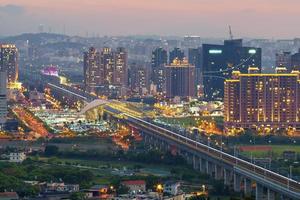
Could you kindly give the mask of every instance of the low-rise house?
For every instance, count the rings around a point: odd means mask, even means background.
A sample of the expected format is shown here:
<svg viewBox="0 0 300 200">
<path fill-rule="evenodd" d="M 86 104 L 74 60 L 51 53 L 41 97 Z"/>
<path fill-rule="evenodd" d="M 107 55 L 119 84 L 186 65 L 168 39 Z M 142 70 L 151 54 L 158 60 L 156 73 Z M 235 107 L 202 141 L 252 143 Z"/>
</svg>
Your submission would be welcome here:
<svg viewBox="0 0 300 200">
<path fill-rule="evenodd" d="M 79 185 L 77 184 L 73 184 L 57 183 L 46 183 L 44 190 L 46 192 L 71 192 L 69 193 L 74 192 L 78 192 L 79 190 Z"/>
<path fill-rule="evenodd" d="M 146 182 L 143 180 L 130 180 L 126 181 L 120 182 L 122 183 L 120 184 L 128 188 L 130 192 L 136 193 L 145 192 L 146 190 Z"/>
<path fill-rule="evenodd" d="M 9 154 L 9 161 L 11 162 L 20 163 L 24 161 L 25 159 L 26 161 L 26 154 L 23 152 L 13 152 Z"/>
<path fill-rule="evenodd" d="M 163 187 L 164 193 L 166 193 L 172 195 L 178 195 L 180 193 L 179 186 L 180 188 L 180 184 L 181 183 L 172 181 L 168 181 L 166 182 L 165 182 Z"/>
<path fill-rule="evenodd" d="M 0 192 L 0 200 L 18 200 L 19 198 L 18 194 L 15 192 Z"/>
</svg>

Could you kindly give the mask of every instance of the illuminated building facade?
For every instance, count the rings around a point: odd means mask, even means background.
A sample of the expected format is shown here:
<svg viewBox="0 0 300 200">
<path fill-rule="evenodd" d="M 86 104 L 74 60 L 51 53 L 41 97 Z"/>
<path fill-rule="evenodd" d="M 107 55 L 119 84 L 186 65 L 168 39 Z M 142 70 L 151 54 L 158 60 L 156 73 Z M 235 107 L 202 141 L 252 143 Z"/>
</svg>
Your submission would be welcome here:
<svg viewBox="0 0 300 200">
<path fill-rule="evenodd" d="M 190 97 L 194 97 L 195 95 L 195 66 L 189 64 L 187 59 L 183 59 L 183 61 L 182 61 L 177 58 L 170 64 L 171 65 L 165 66 L 166 76 L 166 97 L 169 98 L 173 98 L 177 96 L 185 98 Z"/>
<path fill-rule="evenodd" d="M 5 72 L 1 72 L 0 70 L 0 129 L 6 121 L 7 113 L 7 73 Z"/>
<path fill-rule="evenodd" d="M 104 76 L 104 72 L 100 65 L 100 53 L 93 47 L 91 47 L 88 52 L 85 52 L 84 55 L 84 78 L 85 90 L 89 92 L 95 92 L 96 90 L 97 86 L 103 84 Z"/>
<path fill-rule="evenodd" d="M 96 91 L 101 90 L 102 86 L 128 87 L 128 68 L 127 63 L 128 57 L 127 53 L 124 48 L 119 48 L 115 51 L 112 51 L 112 49 L 107 47 L 103 48 L 101 52 L 97 51 L 95 48 L 91 47 L 88 52 L 84 52 L 84 80 L 86 91 L 90 92 L 99 93 Z"/>
<path fill-rule="evenodd" d="M 167 64 L 168 60 L 167 51 L 162 48 L 156 48 L 152 53 L 152 71 L 151 80 L 153 84 L 156 88 L 156 91 L 159 93 L 164 93 L 165 91 L 165 70 L 164 66 Z"/>
<path fill-rule="evenodd" d="M 224 79 L 227 79 L 231 77 L 231 72 L 234 70 L 238 70 L 242 72 L 242 73 L 246 73 L 249 66 L 256 66 L 261 69 L 261 48 L 243 47 L 241 38 L 236 40 L 225 40 L 224 45 L 220 45 L 204 44 L 202 45 L 201 74 L 201 80 L 203 80 L 204 94 L 204 98 L 208 100 L 222 100 L 224 95 Z"/>
<path fill-rule="evenodd" d="M 225 80 L 224 109 L 225 130 L 229 132 L 235 129 L 254 129 L 266 131 L 281 129 L 298 129 L 300 126 L 300 86 L 299 71 L 294 71 L 288 74 L 286 68 L 277 68 L 277 72 L 273 74 L 261 74 L 259 68 L 249 68 L 249 74 L 241 73 L 237 71 L 233 73 L 233 78 L 231 79 Z"/>
<path fill-rule="evenodd" d="M 183 61 L 183 60 L 185 56 L 183 51 L 179 48 L 174 48 L 171 52 L 170 50 L 169 57 L 169 64 L 172 64 L 173 62 L 176 58 L 182 61 Z"/>
<path fill-rule="evenodd" d="M 3 44 L 1 45 L 0 46 L 1 50 L 0 51 L 0 71 L 4 71 L 7 72 L 7 76 L 8 84 L 13 84 L 17 82 L 18 80 L 18 50 L 16 46 L 12 44 Z"/>
<path fill-rule="evenodd" d="M 134 63 L 134 64 L 131 65 L 130 72 L 130 85 L 132 92 L 136 93 L 140 95 L 144 95 L 148 93 L 149 89 L 149 76 L 150 72 L 147 66 L 142 65 Z"/>
<path fill-rule="evenodd" d="M 126 48 L 119 47 L 114 54 L 115 55 L 114 58 L 115 63 L 114 64 L 113 76 L 113 80 L 112 84 L 116 86 L 122 86 L 127 87 L 128 85 L 128 55 L 125 49 Z"/>
</svg>

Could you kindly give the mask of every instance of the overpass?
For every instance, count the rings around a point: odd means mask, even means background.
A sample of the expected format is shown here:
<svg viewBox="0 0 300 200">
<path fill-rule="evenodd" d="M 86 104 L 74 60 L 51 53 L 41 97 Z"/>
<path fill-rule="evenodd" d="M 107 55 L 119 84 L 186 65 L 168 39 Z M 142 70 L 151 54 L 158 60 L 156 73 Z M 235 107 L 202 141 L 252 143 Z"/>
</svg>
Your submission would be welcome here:
<svg viewBox="0 0 300 200">
<path fill-rule="evenodd" d="M 210 175 L 214 176 L 215 179 L 223 180 L 226 185 L 233 184 L 234 191 L 239 192 L 243 189 L 245 195 L 250 195 L 252 191 L 252 183 L 255 183 L 255 195 L 257 200 L 267 199 L 270 200 L 274 200 L 276 195 L 279 195 L 281 199 L 300 199 L 300 183 L 296 181 L 264 168 L 239 158 L 224 152 L 171 131 L 144 120 L 125 113 L 124 114 L 124 118 L 129 124 L 142 132 L 146 140 L 153 142 L 161 148 L 171 148 L 171 146 L 176 146 L 180 154 L 183 155 L 194 168 Z"/>
<path fill-rule="evenodd" d="M 202 143 L 193 140 L 187 137 L 154 124 L 133 113 L 128 113 L 127 110 L 117 103 L 115 104 L 99 102 L 103 107 L 103 111 L 109 115 L 120 119 L 141 132 L 146 143 L 148 143 L 160 149 L 169 150 L 175 147 L 178 153 L 186 158 L 186 159 L 195 169 L 214 177 L 216 179 L 223 180 L 225 185 L 232 186 L 235 192 L 243 192 L 247 196 L 254 193 L 257 200 L 261 200 L 265 199 L 270 200 L 274 200 L 278 198 L 283 199 L 300 199 L 300 183 L 296 181 L 237 157 Z M 85 111 L 92 108 L 94 106 L 89 106 Z"/>
</svg>

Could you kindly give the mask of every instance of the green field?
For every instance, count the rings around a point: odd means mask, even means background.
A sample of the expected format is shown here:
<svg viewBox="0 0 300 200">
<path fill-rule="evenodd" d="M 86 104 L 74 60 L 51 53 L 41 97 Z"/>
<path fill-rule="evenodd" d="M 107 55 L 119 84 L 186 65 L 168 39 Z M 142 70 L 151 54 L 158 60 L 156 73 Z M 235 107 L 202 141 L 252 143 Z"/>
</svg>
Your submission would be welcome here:
<svg viewBox="0 0 300 200">
<path fill-rule="evenodd" d="M 252 150 L 242 151 L 241 152 L 242 155 L 249 157 L 251 157 L 251 155 L 254 157 L 261 158 L 270 157 L 277 158 L 281 157 L 284 151 L 295 151 L 298 155 L 300 152 L 300 145 L 252 145 L 250 146 L 246 145 L 246 147 L 250 147 L 253 148 Z M 260 148 L 262 147 L 267 147 L 271 149 L 269 150 L 264 150 Z M 242 144 L 241 147 L 243 147 Z"/>
</svg>

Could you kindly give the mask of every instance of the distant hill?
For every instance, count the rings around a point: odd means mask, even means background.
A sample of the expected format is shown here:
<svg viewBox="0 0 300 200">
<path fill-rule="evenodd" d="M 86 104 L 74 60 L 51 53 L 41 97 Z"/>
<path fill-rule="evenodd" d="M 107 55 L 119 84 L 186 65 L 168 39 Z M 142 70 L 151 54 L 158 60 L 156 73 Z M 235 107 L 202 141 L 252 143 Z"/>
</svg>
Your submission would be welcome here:
<svg viewBox="0 0 300 200">
<path fill-rule="evenodd" d="M 67 41 L 71 38 L 68 36 L 59 34 L 49 33 L 26 33 L 24 34 L 19 35 L 15 36 L 12 36 L 0 38 L 0 42 L 3 43 L 14 43 L 22 41 L 27 41 L 27 40 L 32 44 L 39 45 L 48 41 Z"/>
</svg>

